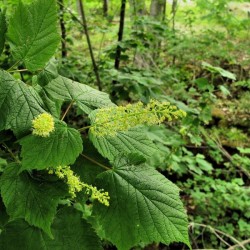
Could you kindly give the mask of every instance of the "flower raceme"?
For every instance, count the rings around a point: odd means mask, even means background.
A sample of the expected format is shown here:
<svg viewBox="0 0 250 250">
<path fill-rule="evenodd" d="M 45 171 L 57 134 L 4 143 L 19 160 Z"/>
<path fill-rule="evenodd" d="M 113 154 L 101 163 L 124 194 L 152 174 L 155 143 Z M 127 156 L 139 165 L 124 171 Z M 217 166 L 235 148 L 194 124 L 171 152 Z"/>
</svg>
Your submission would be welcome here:
<svg viewBox="0 0 250 250">
<path fill-rule="evenodd" d="M 49 136 L 51 132 L 53 132 L 55 128 L 54 127 L 54 120 L 52 116 L 48 113 L 43 113 L 39 115 L 34 119 L 32 121 L 32 125 L 33 129 L 32 134 L 43 137 L 47 137 Z"/>
<path fill-rule="evenodd" d="M 99 190 L 95 187 L 91 185 L 81 182 L 78 176 L 76 176 L 69 166 L 59 166 L 55 169 L 49 169 L 48 173 L 51 174 L 55 174 L 58 178 L 62 179 L 66 179 L 65 180 L 69 188 L 69 193 L 73 199 L 74 198 L 76 197 L 76 193 L 82 191 L 85 187 L 86 191 L 86 194 L 90 195 L 92 199 L 95 199 L 106 206 L 109 206 L 109 200 L 110 198 L 108 192 L 103 192 L 105 191 L 101 189 Z"/>
<path fill-rule="evenodd" d="M 140 102 L 133 104 L 129 104 L 125 106 L 120 106 L 104 108 L 97 110 L 92 118 L 92 124 L 90 128 L 91 133 L 97 136 L 116 136 L 117 132 L 130 130 L 128 129 L 141 125 L 149 125 L 160 124 L 166 121 L 170 121 L 181 118 L 186 116 L 185 112 L 172 105 L 168 102 L 160 102 L 155 100 L 151 100 L 145 107 L 142 102 Z"/>
</svg>

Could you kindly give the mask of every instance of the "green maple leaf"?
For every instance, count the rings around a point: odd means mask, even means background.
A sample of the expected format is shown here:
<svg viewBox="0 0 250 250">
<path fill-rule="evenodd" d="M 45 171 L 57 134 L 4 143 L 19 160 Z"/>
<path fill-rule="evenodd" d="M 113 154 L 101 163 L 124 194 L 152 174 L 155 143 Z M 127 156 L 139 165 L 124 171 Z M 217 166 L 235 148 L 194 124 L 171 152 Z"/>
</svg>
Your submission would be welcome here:
<svg viewBox="0 0 250 250">
<path fill-rule="evenodd" d="M 107 158 L 112 161 L 122 152 L 125 154 L 136 153 L 141 154 L 144 158 L 149 158 L 156 152 L 157 148 L 153 142 L 149 139 L 145 133 L 140 132 L 138 128 L 135 128 L 128 131 L 122 132 L 118 132 L 116 136 L 97 137 L 90 133 L 90 139 L 101 155 Z"/>
<path fill-rule="evenodd" d="M 34 89 L 30 87 L 22 82 L 15 79 L 8 73 L 5 71 L 0 70 L 0 117 L 1 115 L 0 124 L 0 130 L 11 128 L 16 135 L 21 135 L 27 133 L 30 129 L 31 131 L 32 121 L 35 117 L 41 113 L 45 112 L 42 106 L 43 106 L 40 99 Z"/>
<path fill-rule="evenodd" d="M 37 83 L 41 86 L 45 86 L 52 80 L 58 77 L 59 76 L 57 68 L 56 60 L 53 57 L 47 64 L 43 70 L 37 75 Z"/>
<path fill-rule="evenodd" d="M 71 207 L 60 209 L 55 220 L 52 226 L 52 230 L 54 237 L 54 241 L 50 239 L 49 245 L 49 249 L 72 250 L 72 249 L 77 250 L 100 250 L 102 249 L 100 240 L 94 231 L 91 227 L 91 225 L 87 223 L 83 218 L 82 220 L 82 214 L 78 211 Z"/>
<path fill-rule="evenodd" d="M 106 207 L 97 203 L 94 204 L 93 215 L 97 217 L 97 221 L 101 225 L 104 232 L 103 237 L 109 240 L 117 246 L 119 250 L 127 250 L 134 246 L 136 246 L 140 243 L 148 244 L 154 242 L 161 242 L 167 245 L 173 242 L 182 242 L 189 246 L 187 216 L 182 203 L 179 197 L 179 188 L 154 169 L 144 166 L 127 166 L 120 163 L 124 162 L 119 160 L 120 166 L 99 175 L 98 179 L 98 183 L 104 190 L 109 192 L 110 198 L 110 206 Z"/>
<path fill-rule="evenodd" d="M 23 138 L 19 141 L 22 146 L 21 156 L 22 158 L 22 170 L 36 169 L 41 170 L 50 167 L 65 166 L 74 163 L 76 159 L 83 149 L 81 136 L 79 132 L 73 128 L 69 128 L 64 122 L 57 122 L 55 126 L 55 131 L 51 133 L 48 137 L 42 137 L 34 135 L 29 135 Z"/>
<path fill-rule="evenodd" d="M 0 236 L 0 249 L 11 250 L 18 250 L 22 249 L 29 250 L 53 250 L 57 249 L 64 250 L 100 250 L 102 249 L 100 240 L 94 231 L 91 227 L 82 217 L 80 212 L 75 210 L 71 207 L 67 207 L 59 210 L 54 221 L 52 225 L 52 232 L 54 236 L 54 239 L 51 239 L 39 229 L 26 223 L 25 221 L 20 219 L 9 222 L 4 228 Z"/>
<path fill-rule="evenodd" d="M 60 199 L 67 195 L 67 190 L 62 188 L 63 187 L 54 183 L 39 182 L 33 179 L 26 173 L 18 174 L 21 166 L 17 164 L 10 164 L 5 170 L 0 180 L 0 184 L 1 194 L 8 213 L 12 219 L 21 218 L 25 219 L 30 225 L 36 226 L 44 230 L 48 234 L 52 236 L 50 228 L 55 215 L 57 206 Z"/>
<path fill-rule="evenodd" d="M 21 0 L 14 14 L 10 19 L 8 28 L 7 37 L 10 44 L 11 50 L 13 55 L 16 60 L 24 62 L 28 70 L 34 71 L 43 68 L 45 65 L 54 54 L 60 40 L 60 37 L 57 31 L 57 17 L 56 2 L 53 0 L 38 0 L 29 5 L 24 5 Z"/>
<path fill-rule="evenodd" d="M 66 101 L 75 102 L 82 111 L 86 113 L 90 113 L 94 108 L 99 108 L 114 105 L 110 100 L 108 94 L 97 90 L 86 85 L 61 76 L 60 76 L 55 79 L 49 82 L 49 83 L 45 88 L 46 92 L 55 99 L 60 100 Z"/>
</svg>

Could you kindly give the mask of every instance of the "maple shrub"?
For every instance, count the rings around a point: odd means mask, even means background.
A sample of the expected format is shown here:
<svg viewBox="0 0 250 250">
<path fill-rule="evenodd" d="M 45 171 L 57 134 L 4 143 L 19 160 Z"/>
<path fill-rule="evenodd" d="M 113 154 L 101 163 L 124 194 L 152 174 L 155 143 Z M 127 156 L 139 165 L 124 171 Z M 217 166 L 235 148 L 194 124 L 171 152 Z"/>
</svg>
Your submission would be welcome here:
<svg viewBox="0 0 250 250">
<path fill-rule="evenodd" d="M 158 242 L 168 245 L 173 242 L 182 242 L 189 247 L 187 215 L 179 196 L 178 187 L 149 165 L 148 160 L 158 149 L 153 142 L 142 132 L 141 126 L 147 126 L 185 117 L 184 112 L 166 102 L 151 101 L 146 105 L 139 103 L 117 106 L 111 102 L 108 94 L 59 75 L 52 58 L 61 40 L 57 30 L 57 15 L 56 2 L 52 0 L 37 0 L 28 5 L 20 3 L 13 14 L 8 15 L 0 11 L 0 48 L 2 53 L 5 42 L 9 45 L 12 56 L 15 62 L 10 69 L 0 69 L 0 139 L 1 149 L 5 154 L 0 155 L 1 170 L 0 185 L 1 194 L 0 207 L 0 249 L 102 249 L 102 239 L 106 240 L 115 245 L 118 249 L 125 250 L 135 246 Z M 72 106 L 77 107 L 78 113 L 89 123 L 84 127 L 73 127 L 63 121 L 67 112 Z M 26 71 L 33 75 L 31 83 L 21 78 L 19 72 Z"/>
</svg>

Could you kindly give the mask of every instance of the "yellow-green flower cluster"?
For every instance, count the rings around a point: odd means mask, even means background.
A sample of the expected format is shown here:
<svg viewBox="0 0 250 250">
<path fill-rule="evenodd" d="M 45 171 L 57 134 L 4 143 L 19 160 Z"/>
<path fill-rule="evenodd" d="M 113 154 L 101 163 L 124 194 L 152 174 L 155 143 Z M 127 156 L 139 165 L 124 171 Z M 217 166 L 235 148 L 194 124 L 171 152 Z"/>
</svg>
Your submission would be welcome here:
<svg viewBox="0 0 250 250">
<path fill-rule="evenodd" d="M 86 193 L 90 195 L 92 199 L 96 199 L 101 203 L 107 206 L 109 206 L 109 202 L 110 196 L 109 198 L 109 193 L 104 191 L 103 189 L 98 190 L 97 188 L 93 186 L 88 184 L 82 183 L 83 187 L 86 188 Z"/>
<path fill-rule="evenodd" d="M 32 121 L 32 125 L 33 129 L 32 134 L 43 137 L 48 137 L 50 133 L 54 131 L 54 120 L 52 116 L 50 114 L 46 113 L 43 113 L 39 115 L 34 119 Z"/>
<path fill-rule="evenodd" d="M 110 198 L 108 192 L 104 192 L 103 188 L 99 190 L 95 187 L 91 185 L 81 182 L 80 178 L 74 174 L 74 173 L 70 168 L 69 166 L 59 166 L 55 169 L 51 169 L 47 172 L 50 174 L 55 174 L 61 179 L 65 179 L 66 182 L 69 188 L 69 194 L 70 194 L 72 198 L 76 197 L 76 193 L 81 191 L 85 188 L 86 189 L 86 193 L 91 196 L 92 199 L 96 199 L 97 200 L 101 203 L 107 206 L 109 206 L 109 200 Z"/>
<path fill-rule="evenodd" d="M 108 136 L 106 135 L 114 136 L 120 131 L 126 131 L 134 127 L 141 125 L 150 125 L 159 124 L 165 121 L 173 121 L 171 120 L 184 117 L 186 114 L 185 112 L 172 105 L 168 102 L 160 102 L 155 100 L 151 100 L 145 107 L 142 102 L 140 102 L 133 104 L 129 104 L 125 106 L 120 106 L 104 108 L 100 109 L 96 112 L 90 128 L 91 133 L 97 136 Z"/>
</svg>

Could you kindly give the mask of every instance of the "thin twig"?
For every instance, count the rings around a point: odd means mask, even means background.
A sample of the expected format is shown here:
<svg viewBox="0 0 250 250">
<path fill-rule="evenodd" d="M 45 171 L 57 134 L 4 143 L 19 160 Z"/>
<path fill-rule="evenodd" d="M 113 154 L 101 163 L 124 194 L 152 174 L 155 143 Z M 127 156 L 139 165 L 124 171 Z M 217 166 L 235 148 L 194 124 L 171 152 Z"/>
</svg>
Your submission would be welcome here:
<svg viewBox="0 0 250 250">
<path fill-rule="evenodd" d="M 61 121 L 63 121 L 69 110 L 72 106 L 74 102 L 74 100 L 72 100 L 70 104 L 68 106 L 61 119 Z"/>
<path fill-rule="evenodd" d="M 90 53 L 91 58 L 93 67 L 96 77 L 98 88 L 100 90 L 102 90 L 100 77 L 99 76 L 99 72 L 98 67 L 95 61 L 92 48 L 91 43 L 88 32 L 84 10 L 81 0 L 77 0 L 79 1 L 81 16 L 82 16 L 82 20 L 81 20 L 68 8 L 63 5 L 58 0 L 57 3 L 61 6 L 63 6 L 65 11 L 66 11 L 83 27 L 87 40 L 88 46 Z"/>
<path fill-rule="evenodd" d="M 18 163 L 20 163 L 20 161 L 14 154 L 11 150 L 7 145 L 6 143 L 2 142 L 3 145 L 6 149 L 12 158 Z"/>
<path fill-rule="evenodd" d="M 243 245 L 250 244 L 250 238 L 246 240 L 245 240 L 241 242 L 240 242 L 242 246 Z M 233 250 L 240 246 L 239 244 L 235 244 L 237 245 L 234 245 L 228 248 L 227 250 Z"/>
<path fill-rule="evenodd" d="M 82 153 L 81 154 L 82 156 L 88 160 L 103 168 L 107 170 L 108 170 L 112 169 L 100 163 L 88 156 Z"/>
<path fill-rule="evenodd" d="M 198 246 L 196 240 L 193 235 L 191 231 L 189 234 L 189 235 L 192 240 L 192 241 L 196 248 L 198 248 Z"/>
<path fill-rule="evenodd" d="M 72 10 L 66 7 L 61 3 L 58 1 L 57 0 L 58 5 L 62 6 L 63 8 L 64 6 L 64 10 L 65 10 L 69 13 L 70 13 L 71 16 L 82 26 L 83 26 L 83 24 L 79 18 L 71 11 Z"/>
<path fill-rule="evenodd" d="M 226 245 L 230 247 L 232 246 L 227 242 L 217 233 L 216 232 L 214 229 L 213 232 L 218 239 L 220 240 Z"/>
<path fill-rule="evenodd" d="M 8 70 L 9 73 L 16 72 L 24 72 L 29 70 L 27 69 L 21 69 L 19 70 Z"/>
<path fill-rule="evenodd" d="M 84 131 L 90 128 L 92 126 L 90 125 L 88 126 L 86 126 L 79 129 L 77 130 L 80 132 Z"/>
<path fill-rule="evenodd" d="M 9 73 L 11 70 L 12 69 L 21 62 L 19 61 L 16 62 L 8 69 L 7 70 Z"/>
<path fill-rule="evenodd" d="M 239 169 L 249 178 L 250 178 L 250 173 L 243 167 L 237 164 L 236 165 L 232 157 L 221 144 L 218 138 L 217 139 L 217 140 L 208 135 L 208 134 L 204 129 L 200 129 L 201 133 L 206 137 L 204 138 L 208 138 L 210 139 L 215 143 L 217 147 L 220 151 L 233 165 Z"/>
<path fill-rule="evenodd" d="M 92 61 L 93 69 L 95 73 L 97 85 L 99 90 L 101 91 L 102 90 L 101 81 L 100 79 L 98 67 L 95 61 L 94 55 L 90 39 L 88 31 L 87 23 L 85 15 L 84 8 L 82 1 L 83 0 L 78 0 L 79 2 L 80 11 L 81 15 L 82 21 L 83 26 L 86 37 L 89 50 L 90 56 Z"/>
<path fill-rule="evenodd" d="M 243 244 L 234 237 L 220 230 L 214 228 L 210 226 L 205 224 L 201 224 L 192 222 L 192 223 L 189 224 L 190 227 L 198 226 L 202 227 L 207 228 L 213 233 L 217 236 L 217 234 L 215 234 L 215 232 L 219 234 L 223 235 L 235 242 L 239 246 L 243 249 L 246 250 L 246 249 Z M 228 244 L 229 246 L 229 243 Z"/>
</svg>

